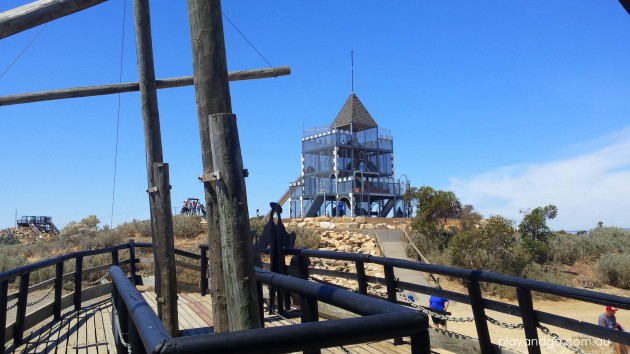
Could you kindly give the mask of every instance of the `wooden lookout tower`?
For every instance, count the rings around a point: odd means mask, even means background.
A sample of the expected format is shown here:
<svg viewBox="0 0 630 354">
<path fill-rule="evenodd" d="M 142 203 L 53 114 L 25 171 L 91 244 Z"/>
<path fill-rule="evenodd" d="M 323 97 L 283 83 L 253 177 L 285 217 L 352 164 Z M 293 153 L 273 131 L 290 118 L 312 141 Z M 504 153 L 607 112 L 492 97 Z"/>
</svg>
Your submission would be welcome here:
<svg viewBox="0 0 630 354">
<path fill-rule="evenodd" d="M 379 127 L 356 94 L 352 92 L 334 120 L 329 126 L 305 130 L 302 137 L 301 178 L 290 184 L 290 201 L 291 217 L 311 217 L 327 215 L 370 216 L 382 217 L 393 216 L 408 216 L 402 196 L 410 184 L 409 180 L 395 181 L 393 139 L 390 130 Z"/>
</svg>

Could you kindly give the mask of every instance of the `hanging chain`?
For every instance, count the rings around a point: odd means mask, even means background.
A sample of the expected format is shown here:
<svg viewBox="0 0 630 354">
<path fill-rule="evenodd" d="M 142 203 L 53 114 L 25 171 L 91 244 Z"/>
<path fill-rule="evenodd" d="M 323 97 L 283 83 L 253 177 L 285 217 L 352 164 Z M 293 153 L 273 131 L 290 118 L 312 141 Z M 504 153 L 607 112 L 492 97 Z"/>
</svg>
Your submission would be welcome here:
<svg viewBox="0 0 630 354">
<path fill-rule="evenodd" d="M 121 328 L 119 316 L 117 311 L 113 311 L 116 309 L 115 308 L 113 301 L 113 297 L 112 300 L 112 312 L 114 315 L 116 322 L 117 326 L 117 330 L 120 340 L 121 344 L 127 348 L 128 354 L 132 354 L 131 345 L 128 343 L 126 343 L 123 337 L 123 333 L 121 332 Z"/>
<path fill-rule="evenodd" d="M 552 338 L 557 342 L 559 343 L 566 348 L 576 353 L 582 354 L 586 354 L 586 352 L 582 350 L 582 349 L 575 346 L 565 340 L 560 338 L 560 336 L 550 331 L 547 327 L 540 325 L 538 327 L 543 333 Z"/>
<path fill-rule="evenodd" d="M 27 303 L 27 307 L 33 306 L 41 302 L 49 296 L 53 291 L 55 287 L 51 286 L 46 292 L 46 293 L 36 300 Z M 102 277 L 94 281 L 84 281 L 80 284 L 84 285 L 89 286 L 98 284 L 108 276 L 108 275 L 107 271 Z M 7 307 L 7 311 L 8 311 L 14 308 L 18 305 L 18 304 L 17 300 L 16 302 L 12 304 Z M 68 281 L 63 285 L 72 285 L 73 283 L 72 281 Z"/>
<path fill-rule="evenodd" d="M 487 321 L 492 324 L 498 326 L 502 328 L 511 329 L 523 329 L 525 325 L 521 324 L 513 324 L 502 322 L 493 318 L 486 316 Z"/>
<path fill-rule="evenodd" d="M 38 299 L 27 303 L 27 306 L 32 306 L 37 304 L 41 302 L 51 294 L 54 289 L 54 286 L 53 286 L 47 290 L 47 292 Z M 7 311 L 8 311 L 14 308 L 18 305 L 18 302 L 16 302 L 11 305 L 7 307 Z"/>
</svg>

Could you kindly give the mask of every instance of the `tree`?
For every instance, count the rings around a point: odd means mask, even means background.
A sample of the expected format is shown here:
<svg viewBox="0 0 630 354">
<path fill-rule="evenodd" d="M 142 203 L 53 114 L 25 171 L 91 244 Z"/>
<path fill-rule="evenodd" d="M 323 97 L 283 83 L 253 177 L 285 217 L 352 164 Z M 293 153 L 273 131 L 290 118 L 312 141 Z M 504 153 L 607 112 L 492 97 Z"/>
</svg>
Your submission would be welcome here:
<svg viewBox="0 0 630 354">
<path fill-rule="evenodd" d="M 461 231 L 470 230 L 468 229 L 474 228 L 479 225 L 479 222 L 484 218 L 481 214 L 475 211 L 473 205 L 467 204 L 462 207 L 460 214 L 460 225 Z"/>
<path fill-rule="evenodd" d="M 544 207 L 538 207 L 530 211 L 520 211 L 525 214 L 519 226 L 519 230 L 524 247 L 536 262 L 542 262 L 546 260 L 549 248 L 549 240 L 554 234 L 546 224 L 547 219 L 552 219 L 557 216 L 558 210 L 556 206 L 550 204 Z"/>
<path fill-rule="evenodd" d="M 517 257 L 515 251 L 517 243 L 513 226 L 513 221 L 500 216 L 491 216 L 486 222 L 478 227 L 469 228 L 454 235 L 449 244 L 449 248 L 451 251 L 451 261 L 453 265 L 467 268 L 487 270 L 518 276 L 524 267 L 522 257 Z"/>
<path fill-rule="evenodd" d="M 412 228 L 421 232 L 441 249 L 447 246 L 449 235 L 446 231 L 447 220 L 453 218 L 458 218 L 461 212 L 462 207 L 460 202 L 453 192 L 449 191 L 436 190 L 428 186 L 424 186 L 418 189 L 416 188 L 410 188 L 405 195 L 405 199 L 416 205 L 416 215 L 412 224 Z"/>
</svg>

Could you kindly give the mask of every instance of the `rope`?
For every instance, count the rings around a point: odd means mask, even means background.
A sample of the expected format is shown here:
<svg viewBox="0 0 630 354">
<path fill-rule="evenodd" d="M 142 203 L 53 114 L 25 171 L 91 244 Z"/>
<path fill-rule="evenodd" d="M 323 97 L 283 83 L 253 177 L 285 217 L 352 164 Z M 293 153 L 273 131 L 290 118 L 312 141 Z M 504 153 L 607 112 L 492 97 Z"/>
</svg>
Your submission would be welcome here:
<svg viewBox="0 0 630 354">
<path fill-rule="evenodd" d="M 121 93 L 118 93 L 117 111 L 116 134 L 115 145 L 114 168 L 113 177 L 112 200 L 110 223 L 110 229 L 114 228 L 113 227 L 114 207 L 115 201 L 116 180 L 117 170 L 117 159 L 118 155 L 119 133 L 120 122 L 121 100 Z M 123 62 L 124 52 L 125 25 L 126 13 L 126 0 L 125 0 L 123 4 L 123 16 L 122 27 L 121 50 L 120 54 L 119 77 L 119 83 L 122 83 Z"/>
<path fill-rule="evenodd" d="M 47 24 L 46 22 L 40 29 L 37 33 L 26 46 L 16 57 L 0 75 L 0 80 L 9 70 L 17 61 L 21 56 L 31 45 L 35 40 L 42 32 L 45 28 Z"/>
<path fill-rule="evenodd" d="M 223 11 L 222 14 L 227 20 L 236 30 L 246 41 L 271 68 L 272 66 L 270 63 L 261 53 L 248 39 L 235 25 L 227 16 Z"/>
</svg>

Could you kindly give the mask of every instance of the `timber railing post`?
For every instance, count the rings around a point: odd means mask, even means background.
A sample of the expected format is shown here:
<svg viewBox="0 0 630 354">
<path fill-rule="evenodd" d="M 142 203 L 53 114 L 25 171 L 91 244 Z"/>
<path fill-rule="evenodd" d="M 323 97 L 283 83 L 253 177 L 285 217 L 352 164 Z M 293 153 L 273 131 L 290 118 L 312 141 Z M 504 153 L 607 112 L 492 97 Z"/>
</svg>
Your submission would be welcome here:
<svg viewBox="0 0 630 354">
<path fill-rule="evenodd" d="M 74 281 L 74 306 L 76 311 L 81 310 L 81 304 L 82 300 L 81 295 L 82 278 L 83 264 L 83 256 L 76 256 L 76 263 Z"/>
<path fill-rule="evenodd" d="M 14 330 L 14 342 L 16 347 L 23 342 L 23 335 L 25 327 L 25 317 L 27 304 L 28 292 L 30 273 L 26 273 L 20 276 L 20 278 L 17 311 Z"/>
<path fill-rule="evenodd" d="M 201 265 L 200 263 L 201 268 L 200 273 L 200 295 L 204 297 L 207 293 L 208 287 L 208 258 L 207 254 L 209 246 L 205 244 L 201 244 L 203 245 L 199 245 L 201 260 L 200 258 Z"/>
<path fill-rule="evenodd" d="M 471 302 L 471 306 L 477 331 L 480 349 L 481 353 L 493 353 L 493 346 L 490 337 L 487 322 L 487 315 L 486 317 L 480 286 L 478 280 L 468 279 L 467 284 L 468 290 Z"/>
<path fill-rule="evenodd" d="M 534 312 L 531 291 L 528 289 L 520 287 L 516 287 L 517 296 L 523 322 L 525 335 L 528 351 L 529 354 L 541 354 L 541 350 L 539 344 L 537 328 L 538 322 Z"/>
<path fill-rule="evenodd" d="M 426 329 L 421 332 L 417 334 L 410 335 L 411 345 L 411 354 L 428 354 L 433 352 L 430 349 L 430 335 L 428 329 Z"/>
<path fill-rule="evenodd" d="M 129 241 L 130 259 L 130 268 L 131 280 L 132 284 L 136 285 L 136 259 L 135 244 L 134 239 L 130 239 Z"/>
<path fill-rule="evenodd" d="M 127 352 L 129 350 L 122 343 L 129 343 L 129 314 L 121 295 L 118 290 L 117 286 L 115 284 L 111 287 L 114 294 L 114 303 L 116 311 L 117 319 L 111 319 L 117 322 L 113 325 L 118 328 L 119 334 L 121 338 L 116 344 L 119 353 Z"/>
<path fill-rule="evenodd" d="M 4 353 L 6 338 L 6 318 L 7 310 L 4 311 L 0 311 L 0 343 Z M 5 280 L 0 282 L 0 305 L 2 309 L 7 309 L 8 293 L 8 282 L 9 281 Z"/>
<path fill-rule="evenodd" d="M 119 258 L 118 251 L 118 247 L 115 247 L 117 248 L 113 250 L 111 254 L 112 258 L 112 265 L 119 265 Z"/>
<path fill-rule="evenodd" d="M 387 296 L 388 301 L 393 303 L 397 303 L 396 295 L 397 291 L 396 286 L 397 286 L 397 282 L 395 278 L 393 266 L 388 265 L 384 265 L 384 272 L 386 280 Z M 394 344 L 397 345 L 403 344 L 402 338 L 394 338 Z"/>
<path fill-rule="evenodd" d="M 258 299 L 258 303 L 260 320 L 260 328 L 264 328 L 264 299 L 263 286 L 262 282 L 257 281 L 256 283 L 256 287 Z"/>
<path fill-rule="evenodd" d="M 54 286 L 55 287 L 53 316 L 55 321 L 61 320 L 61 300 L 63 288 L 63 284 L 64 260 L 62 257 L 61 260 L 55 265 L 56 271 Z"/>
<path fill-rule="evenodd" d="M 356 261 L 357 280 L 359 293 L 365 295 L 367 294 L 367 279 L 365 271 L 365 267 L 364 262 L 360 261 Z"/>
</svg>

